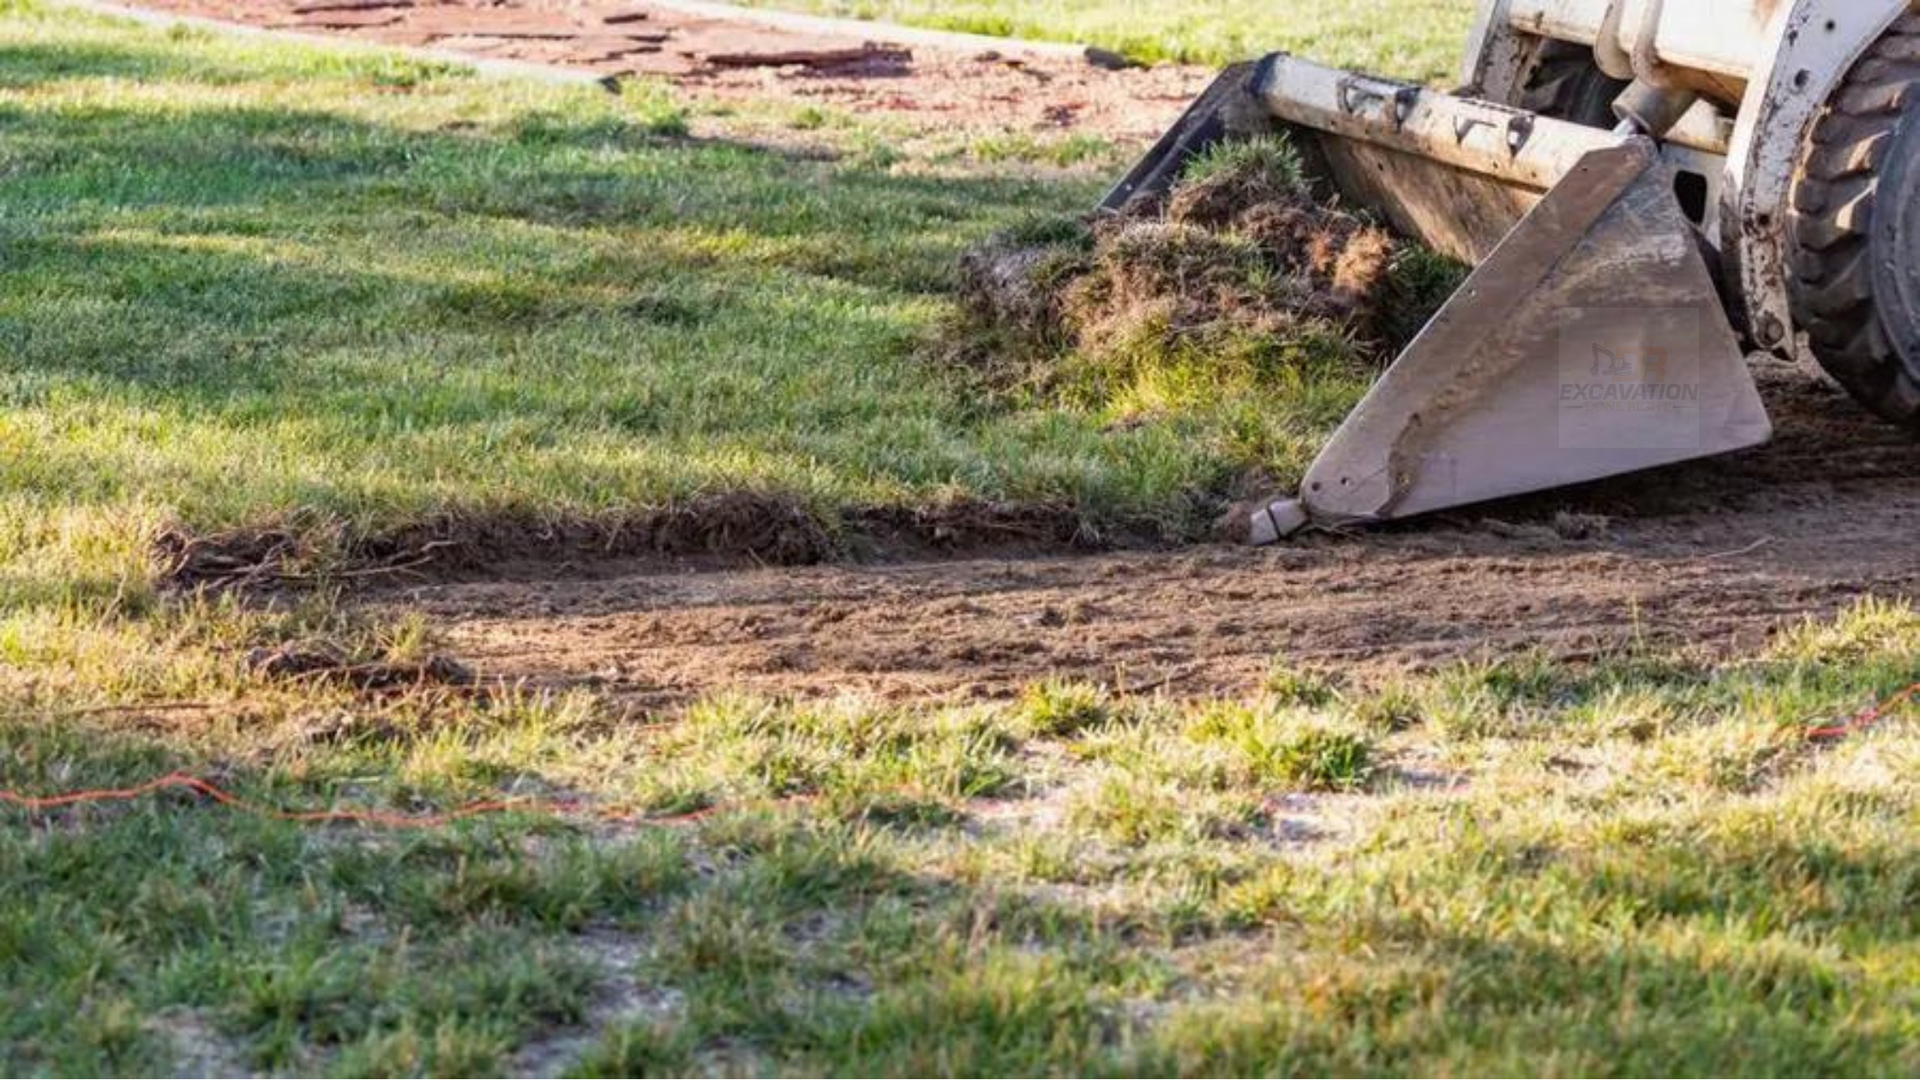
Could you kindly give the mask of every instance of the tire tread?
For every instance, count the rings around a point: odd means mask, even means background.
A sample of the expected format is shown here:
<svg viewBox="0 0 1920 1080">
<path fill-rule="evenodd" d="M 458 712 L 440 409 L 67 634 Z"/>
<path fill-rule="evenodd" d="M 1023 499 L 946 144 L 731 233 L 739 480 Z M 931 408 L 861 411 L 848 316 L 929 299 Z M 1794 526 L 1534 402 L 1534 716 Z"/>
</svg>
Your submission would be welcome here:
<svg viewBox="0 0 1920 1080">
<path fill-rule="evenodd" d="M 1892 145 L 1893 135 L 1920 92 L 1920 11 L 1903 16 L 1852 71 L 1828 110 L 1817 123 L 1797 179 L 1789 222 L 1795 319 L 1806 332 L 1823 367 L 1869 408 L 1905 427 L 1920 431 L 1920 388 L 1882 324 L 1875 302 L 1871 240 L 1877 176 Z"/>
</svg>

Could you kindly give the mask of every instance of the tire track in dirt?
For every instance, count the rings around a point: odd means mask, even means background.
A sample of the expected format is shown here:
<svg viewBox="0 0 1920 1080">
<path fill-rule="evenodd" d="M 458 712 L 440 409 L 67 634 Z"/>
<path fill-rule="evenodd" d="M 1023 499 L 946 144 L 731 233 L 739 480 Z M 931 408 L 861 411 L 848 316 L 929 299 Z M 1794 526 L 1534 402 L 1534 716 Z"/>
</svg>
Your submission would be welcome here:
<svg viewBox="0 0 1920 1080">
<path fill-rule="evenodd" d="M 1721 656 L 1753 651 L 1783 624 L 1829 616 L 1867 596 L 1906 600 L 1920 594 L 1920 444 L 1860 416 L 1838 392 L 1803 375 L 1773 372 L 1766 378 L 1781 431 L 1773 446 L 1745 455 L 1493 508 L 1486 515 L 1259 551 L 1214 546 L 1174 552 L 688 573 L 648 565 L 586 579 L 436 584 L 385 596 L 378 603 L 424 610 L 462 658 L 490 677 L 591 686 L 642 709 L 666 709 L 723 689 L 812 698 L 854 693 L 890 700 L 999 698 L 1053 674 L 1184 696 L 1242 692 L 1257 684 L 1276 655 L 1294 663 L 1365 673 L 1423 667 L 1478 654 L 1541 648 L 1563 658 L 1587 657 L 1641 640 Z M 1565 509 L 1595 516 L 1570 529 Z"/>
</svg>

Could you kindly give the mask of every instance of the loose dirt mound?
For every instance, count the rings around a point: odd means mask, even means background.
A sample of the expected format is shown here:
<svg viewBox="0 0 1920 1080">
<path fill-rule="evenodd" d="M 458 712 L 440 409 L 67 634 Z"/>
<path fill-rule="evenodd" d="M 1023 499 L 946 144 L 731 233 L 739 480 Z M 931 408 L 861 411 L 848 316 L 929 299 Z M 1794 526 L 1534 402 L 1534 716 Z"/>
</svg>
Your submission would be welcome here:
<svg viewBox="0 0 1920 1080">
<path fill-rule="evenodd" d="M 551 520 L 522 515 L 446 515 L 392 532 L 358 532 L 339 522 L 307 521 L 203 535 L 177 530 L 159 536 L 155 547 L 167 580 L 176 587 L 268 587 L 312 581 L 369 578 L 441 579 L 492 573 L 524 563 L 552 566 L 634 557 L 710 557 L 784 566 L 815 564 L 842 555 L 841 543 L 822 520 L 795 499 L 775 494 L 736 490 L 634 513 L 610 517 Z"/>
<path fill-rule="evenodd" d="M 1082 221 L 1041 221 L 1003 232 L 961 258 L 963 320 L 955 327 L 951 355 L 988 373 L 990 383 L 1053 387 L 1090 381 L 1120 387 L 1149 370 L 1202 367 L 1227 381 L 1271 376 L 1274 365 L 1295 367 L 1327 358 L 1357 366 L 1381 367 L 1452 288 L 1436 256 L 1396 239 L 1378 225 L 1318 197 L 1303 174 L 1299 156 L 1283 136 L 1271 135 L 1219 146 L 1196 161 L 1163 204 L 1141 203 Z"/>
<path fill-rule="evenodd" d="M 708 574 L 660 573 L 644 568 L 595 580 L 429 586 L 372 598 L 380 606 L 423 609 L 447 633 L 452 650 L 486 677 L 597 687 L 642 709 L 668 709 L 700 695 L 732 689 L 819 698 L 854 692 L 901 699 L 1001 697 L 1038 678 L 1060 674 L 1184 696 L 1244 691 L 1262 678 L 1272 658 L 1357 672 L 1424 665 L 1481 652 L 1542 648 L 1566 658 L 1589 655 L 1640 640 L 1726 655 L 1755 648 L 1780 624 L 1827 615 L 1863 597 L 1920 597 L 1920 444 L 1863 416 L 1841 393 L 1809 373 L 1769 365 L 1762 379 L 1782 430 L 1775 445 L 1752 453 L 1350 538 L 1325 537 L 1267 552 L 1210 547 L 1175 553 L 829 567 Z"/>
<path fill-rule="evenodd" d="M 266 589 L 328 583 L 539 578 L 644 562 L 689 570 L 714 570 L 747 566 L 806 566 L 835 561 L 939 557 L 956 552 L 1028 555 L 1156 544 L 1164 539 L 1145 527 L 1133 532 L 1096 532 L 1073 506 L 1057 503 L 1011 503 L 958 499 L 918 507 L 855 506 L 829 520 L 790 496 L 734 490 L 628 514 L 558 520 L 521 515 L 446 515 L 394 531 L 359 532 L 338 521 L 298 518 L 279 525 L 202 534 L 175 529 L 156 538 L 155 555 L 167 583 L 178 589 Z"/>
</svg>

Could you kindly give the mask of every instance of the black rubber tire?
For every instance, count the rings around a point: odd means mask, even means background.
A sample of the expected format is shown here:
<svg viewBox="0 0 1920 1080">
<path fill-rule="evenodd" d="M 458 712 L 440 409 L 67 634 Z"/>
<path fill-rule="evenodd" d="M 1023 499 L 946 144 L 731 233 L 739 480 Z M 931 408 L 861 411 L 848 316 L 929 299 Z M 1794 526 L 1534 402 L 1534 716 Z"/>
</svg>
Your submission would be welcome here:
<svg viewBox="0 0 1920 1080">
<path fill-rule="evenodd" d="M 1629 84 L 1609 77 L 1598 67 L 1593 52 L 1586 47 L 1558 41 L 1545 41 L 1522 90 L 1517 107 L 1540 115 L 1590 126 L 1612 129 L 1617 123 L 1611 106 Z"/>
<path fill-rule="evenodd" d="M 1793 313 L 1823 367 L 1866 407 L 1896 423 L 1920 433 L 1920 160 L 1920 10 L 1902 17 L 1855 66 L 1815 126 L 1795 182 L 1790 227 Z"/>
</svg>

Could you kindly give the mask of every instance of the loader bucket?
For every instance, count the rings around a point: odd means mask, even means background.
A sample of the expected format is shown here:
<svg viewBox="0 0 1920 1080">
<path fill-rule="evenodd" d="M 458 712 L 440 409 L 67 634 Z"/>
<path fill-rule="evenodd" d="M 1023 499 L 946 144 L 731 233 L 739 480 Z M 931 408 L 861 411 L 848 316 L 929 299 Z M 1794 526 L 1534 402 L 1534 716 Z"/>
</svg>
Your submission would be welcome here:
<svg viewBox="0 0 1920 1080">
<path fill-rule="evenodd" d="M 1267 543 L 1305 527 L 1382 521 L 1609 477 L 1750 447 L 1770 438 L 1771 427 L 1699 241 L 1674 192 L 1674 173 L 1650 139 L 1572 124 L 1410 85 L 1341 72 L 1282 55 L 1228 75 L 1108 198 L 1108 208 L 1161 197 L 1184 162 L 1212 141 L 1249 132 L 1255 116 L 1290 133 L 1312 171 L 1346 205 L 1368 209 L 1412 238 L 1476 266 L 1469 278 L 1381 377 L 1310 467 L 1300 496 L 1254 515 L 1253 538 Z"/>
</svg>

